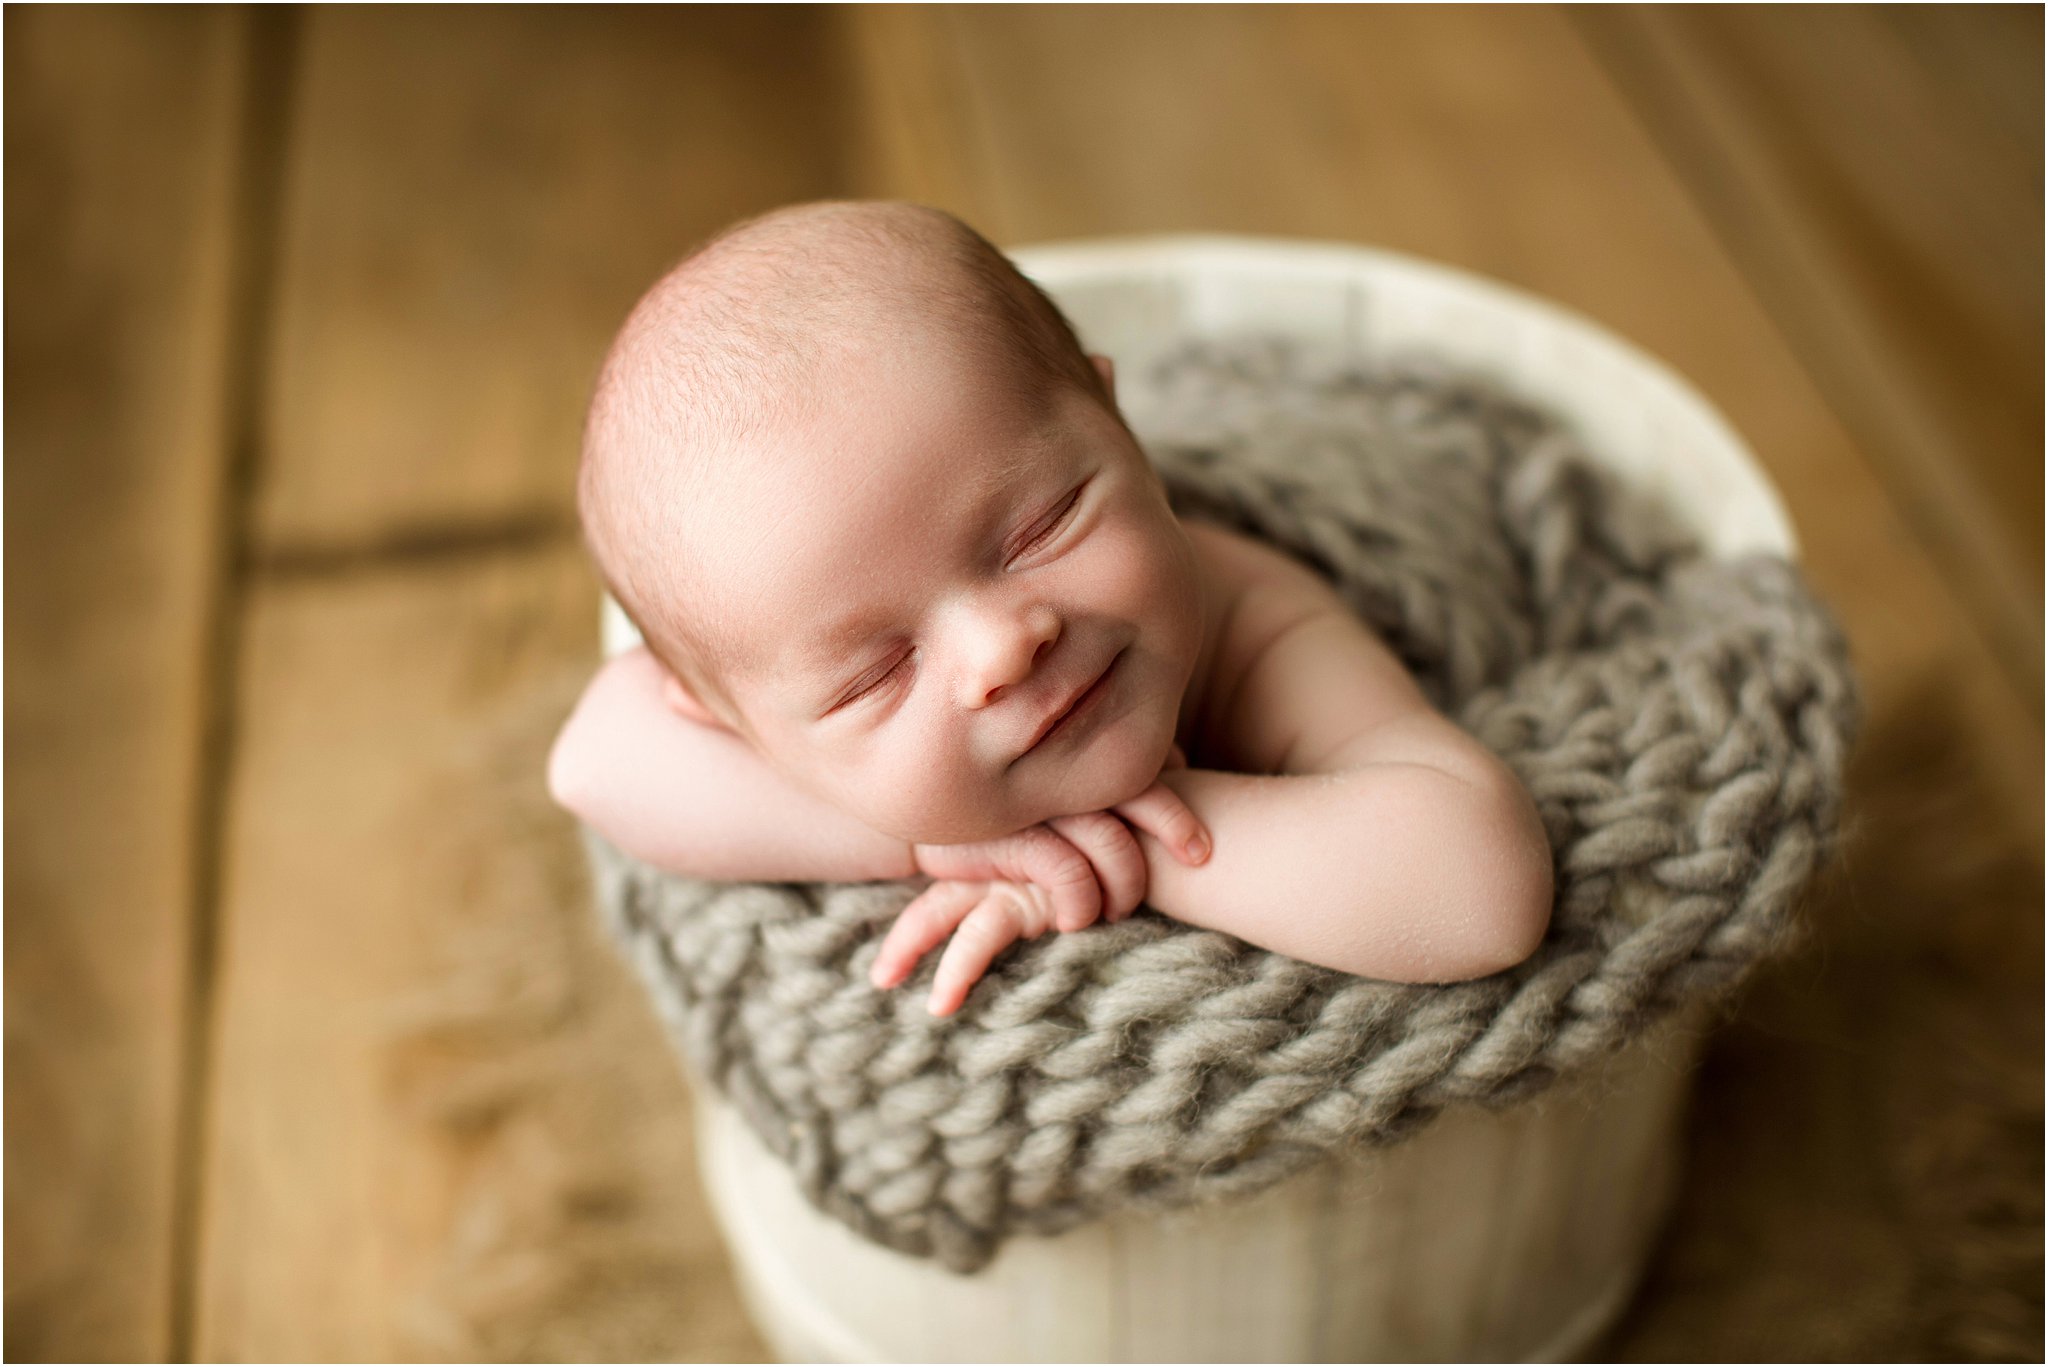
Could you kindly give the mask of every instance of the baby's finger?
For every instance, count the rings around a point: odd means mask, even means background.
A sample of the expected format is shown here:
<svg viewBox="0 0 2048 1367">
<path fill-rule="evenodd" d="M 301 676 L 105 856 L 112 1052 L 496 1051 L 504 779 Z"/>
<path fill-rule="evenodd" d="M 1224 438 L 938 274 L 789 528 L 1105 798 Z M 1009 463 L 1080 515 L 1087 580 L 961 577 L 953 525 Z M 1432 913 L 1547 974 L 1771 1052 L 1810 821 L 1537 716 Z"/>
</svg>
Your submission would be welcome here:
<svg viewBox="0 0 2048 1367">
<path fill-rule="evenodd" d="M 997 880 L 1034 885 L 1049 892 L 1058 925 L 1086 926 L 1100 913 L 1102 896 L 1090 859 L 1047 825 L 1041 824 L 993 840 L 948 846 L 914 846 L 919 870 L 936 877 L 958 880 Z M 1038 929 L 1051 928 L 1052 920 Z"/>
<path fill-rule="evenodd" d="M 993 853 L 1000 840 L 947 845 L 913 845 L 913 852 L 918 872 L 938 879 L 980 881 L 996 876 Z"/>
<path fill-rule="evenodd" d="M 1164 783 L 1156 783 L 1136 797 L 1111 809 L 1134 827 L 1151 835 L 1183 862 L 1190 865 L 1200 865 L 1208 858 L 1211 848 L 1210 834 L 1178 794 Z"/>
<path fill-rule="evenodd" d="M 919 959 L 943 941 L 987 893 L 987 884 L 947 880 L 933 883 L 902 910 L 884 939 L 870 968 L 870 982 L 878 989 L 886 990 L 899 984 L 913 972 Z"/>
<path fill-rule="evenodd" d="M 1078 929 L 1094 922 L 1102 907 L 1102 891 L 1088 857 L 1049 825 L 1040 824 L 990 844 L 995 879 L 1032 885 L 1048 894 L 1051 915 L 1045 924 L 1028 927 L 1025 933 L 1033 935 L 1052 926 Z M 1033 912 L 1044 908 L 1034 901 Z"/>
<path fill-rule="evenodd" d="M 1108 812 L 1092 812 L 1051 819 L 1048 824 L 1090 859 L 1103 896 L 1102 916 L 1113 923 L 1129 915 L 1143 900 L 1147 887 L 1147 870 L 1143 853 L 1128 826 Z M 1084 926 L 1062 923 L 1057 927 L 1063 932 L 1073 932 Z"/>
<path fill-rule="evenodd" d="M 991 890 L 961 922 L 941 957 L 927 1009 L 933 1016 L 947 1016 L 956 1011 L 995 957 L 1023 933 L 1023 919 L 1015 902 L 999 891 Z"/>
<path fill-rule="evenodd" d="M 950 845 L 919 845 L 913 846 L 918 872 L 938 881 L 980 883 L 999 877 L 995 855 L 1004 840 L 994 840 Z"/>
</svg>

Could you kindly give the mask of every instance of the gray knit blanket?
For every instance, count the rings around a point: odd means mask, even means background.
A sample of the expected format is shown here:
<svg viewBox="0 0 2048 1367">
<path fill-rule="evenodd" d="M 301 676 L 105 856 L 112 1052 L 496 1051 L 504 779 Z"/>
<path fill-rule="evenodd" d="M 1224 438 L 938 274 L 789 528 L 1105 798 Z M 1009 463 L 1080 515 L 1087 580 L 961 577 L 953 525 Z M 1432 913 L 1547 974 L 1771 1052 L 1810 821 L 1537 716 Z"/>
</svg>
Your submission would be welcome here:
<svg viewBox="0 0 2048 1367">
<path fill-rule="evenodd" d="M 1181 510 L 1261 536 L 1324 574 L 1406 663 L 1433 702 L 1510 764 L 1538 803 L 1555 853 L 1557 901 L 1548 941 L 1520 967 L 1481 981 L 1441 986 L 1383 983 L 1308 965 L 1152 914 L 1012 946 L 949 1020 L 924 1011 L 935 953 L 906 988 L 877 993 L 866 974 L 880 937 L 917 885 L 731 885 L 680 880 L 629 859 L 586 831 L 601 909 L 696 1071 L 733 1102 L 815 1205 L 880 1244 L 972 1272 L 1012 1233 L 1053 1233 L 1124 1206 L 1163 1209 L 1264 1188 L 1341 1147 L 1404 1138 L 1448 1104 L 1510 1104 L 1617 1048 L 1674 1008 L 1727 989 L 1796 933 L 1795 900 L 1835 837 L 1845 755 L 1859 714 L 1844 639 L 1792 564 L 1771 555 L 1718 560 L 1698 552 L 1666 514 L 1598 474 L 1561 421 L 1489 382 L 1416 361 L 1365 373 L 1318 369 L 1280 343 L 1191 346 L 1125 384 L 1125 407 Z"/>
</svg>

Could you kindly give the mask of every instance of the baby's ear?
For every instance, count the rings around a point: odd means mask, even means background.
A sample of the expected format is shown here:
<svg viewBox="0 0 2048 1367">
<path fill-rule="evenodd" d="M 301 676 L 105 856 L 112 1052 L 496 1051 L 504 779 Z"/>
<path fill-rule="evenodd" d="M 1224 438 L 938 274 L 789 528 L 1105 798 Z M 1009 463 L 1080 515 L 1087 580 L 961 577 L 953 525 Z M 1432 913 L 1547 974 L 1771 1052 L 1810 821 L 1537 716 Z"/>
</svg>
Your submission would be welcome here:
<svg viewBox="0 0 2048 1367">
<path fill-rule="evenodd" d="M 1115 401 L 1114 363 L 1111 357 L 1090 353 L 1087 358 L 1094 366 L 1111 401 Z"/>
<path fill-rule="evenodd" d="M 663 699 L 670 708 L 687 719 L 720 730 L 729 730 L 725 723 L 716 717 L 683 683 L 672 674 L 664 672 Z"/>
</svg>

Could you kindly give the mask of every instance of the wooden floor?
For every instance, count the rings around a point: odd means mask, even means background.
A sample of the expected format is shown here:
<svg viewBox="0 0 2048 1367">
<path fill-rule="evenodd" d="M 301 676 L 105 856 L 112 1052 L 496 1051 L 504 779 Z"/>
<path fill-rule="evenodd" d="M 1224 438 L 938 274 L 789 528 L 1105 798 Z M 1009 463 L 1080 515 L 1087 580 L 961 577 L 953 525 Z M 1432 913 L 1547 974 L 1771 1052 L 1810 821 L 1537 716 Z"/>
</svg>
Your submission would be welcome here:
<svg viewBox="0 0 2048 1367">
<path fill-rule="evenodd" d="M 543 749 L 596 656 L 595 582 L 576 545 L 570 487 L 580 407 L 603 344 L 640 288 L 694 240 L 738 215 L 801 197 L 900 194 L 952 208 L 1001 243 L 1189 229 L 1352 239 L 1440 260 L 1555 298 L 1667 360 L 1753 444 L 1796 518 L 1808 572 L 1852 636 L 1869 714 L 1852 767 L 1848 857 L 1811 899 L 1817 943 L 1756 981 L 1700 1075 L 1687 1190 L 1639 1298 L 1606 1346 L 1615 1359 L 2039 1359 L 2042 1317 L 2042 16 L 2037 8 L 1050 8 L 15 8 L 5 11 L 6 1356 L 27 1359 L 758 1359 L 694 1173 L 687 1100 L 649 1007 L 594 931 L 574 832 L 541 792 Z"/>
</svg>

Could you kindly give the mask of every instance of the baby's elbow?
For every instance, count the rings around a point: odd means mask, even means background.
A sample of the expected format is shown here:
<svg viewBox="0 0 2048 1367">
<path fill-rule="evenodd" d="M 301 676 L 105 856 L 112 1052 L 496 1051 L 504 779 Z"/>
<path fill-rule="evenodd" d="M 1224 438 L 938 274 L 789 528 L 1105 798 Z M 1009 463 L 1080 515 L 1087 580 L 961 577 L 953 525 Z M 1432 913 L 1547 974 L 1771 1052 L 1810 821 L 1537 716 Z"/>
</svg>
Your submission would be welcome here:
<svg viewBox="0 0 2048 1367">
<path fill-rule="evenodd" d="M 1555 898 L 1553 859 L 1549 843 L 1533 803 L 1518 783 L 1504 787 L 1492 795 L 1487 830 L 1497 858 L 1475 864 L 1487 872 L 1473 896 L 1485 912 L 1470 919 L 1477 933 L 1468 949 L 1469 978 L 1480 978 L 1511 969 L 1534 955 L 1548 935 Z"/>
<path fill-rule="evenodd" d="M 573 726 L 565 726 L 551 748 L 546 769 L 547 791 L 556 805 L 582 818 L 588 806 L 590 785 L 578 748 L 572 737 Z"/>
<path fill-rule="evenodd" d="M 1483 976 L 1515 967 L 1534 955 L 1547 937 L 1554 903 L 1554 885 L 1550 861 L 1546 850 L 1545 857 L 1513 878 L 1499 896 L 1494 951 Z"/>
<path fill-rule="evenodd" d="M 1493 976 L 1522 964 L 1539 949 L 1547 933 L 1551 909 L 1547 899 L 1539 903 L 1514 895 L 1498 898 L 1489 904 L 1483 914 L 1474 916 L 1475 930 L 1452 947 L 1439 971 L 1429 975 L 1427 980 L 1444 983 L 1472 981 Z"/>
</svg>

